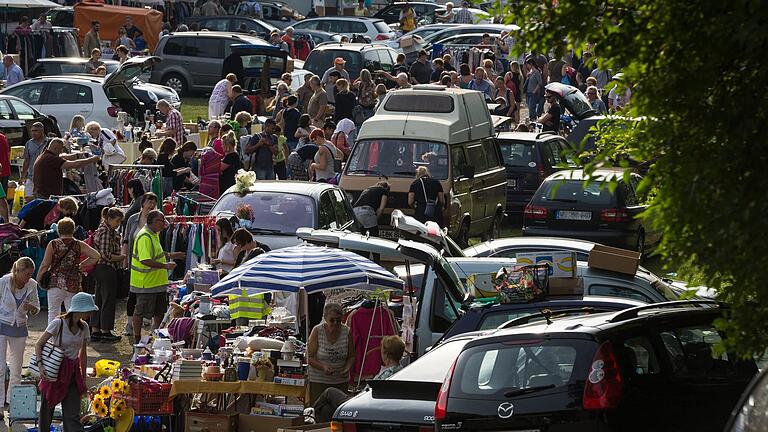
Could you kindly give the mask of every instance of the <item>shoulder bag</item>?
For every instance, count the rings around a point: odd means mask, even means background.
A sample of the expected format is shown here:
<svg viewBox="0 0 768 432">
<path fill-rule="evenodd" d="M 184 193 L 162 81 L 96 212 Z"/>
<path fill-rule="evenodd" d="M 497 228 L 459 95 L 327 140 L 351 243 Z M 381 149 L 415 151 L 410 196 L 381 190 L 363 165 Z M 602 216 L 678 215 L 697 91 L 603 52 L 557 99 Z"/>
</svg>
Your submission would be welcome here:
<svg viewBox="0 0 768 432">
<path fill-rule="evenodd" d="M 55 343 L 49 338 L 42 348 L 41 353 L 43 359 L 42 362 L 49 380 L 53 381 L 57 380 L 61 365 L 65 355 L 63 350 L 60 347 L 62 343 L 64 320 L 62 318 L 59 333 L 58 344 Z M 33 353 L 32 357 L 31 357 L 28 369 L 39 377 L 40 375 L 38 361 L 36 353 Z"/>
<path fill-rule="evenodd" d="M 50 288 L 50 284 L 52 275 L 54 269 L 57 269 L 61 262 L 72 249 L 72 247 L 78 242 L 74 238 L 65 252 L 53 265 L 49 267 L 48 271 L 43 275 L 40 282 L 39 281 L 39 285 L 43 290 L 47 290 Z"/>
<path fill-rule="evenodd" d="M 436 209 L 436 200 L 429 200 L 426 194 L 426 190 L 424 182 L 422 177 L 420 180 L 425 200 L 425 205 L 424 216 L 430 219 L 435 217 Z"/>
</svg>

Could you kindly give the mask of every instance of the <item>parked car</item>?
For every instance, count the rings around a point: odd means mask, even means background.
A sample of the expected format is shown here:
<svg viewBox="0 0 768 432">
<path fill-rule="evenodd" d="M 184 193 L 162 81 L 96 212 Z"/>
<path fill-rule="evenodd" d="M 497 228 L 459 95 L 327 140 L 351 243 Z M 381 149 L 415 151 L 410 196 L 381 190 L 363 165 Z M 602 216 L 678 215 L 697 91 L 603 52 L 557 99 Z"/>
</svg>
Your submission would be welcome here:
<svg viewBox="0 0 768 432">
<path fill-rule="evenodd" d="M 340 43 L 341 39 L 341 34 L 317 30 L 301 29 L 294 29 L 294 37 L 306 37 L 310 39 L 316 45 L 324 43 Z"/>
<path fill-rule="evenodd" d="M 27 74 L 27 78 L 33 78 L 41 76 L 74 75 L 95 76 L 89 73 L 87 66 L 88 59 L 80 57 L 56 57 L 50 58 L 38 59 Z M 156 111 L 156 102 L 161 99 L 168 100 L 177 110 L 181 105 L 181 100 L 177 92 L 169 87 L 156 84 L 147 83 L 142 80 L 143 77 L 149 77 L 148 71 L 133 80 L 131 87 L 132 91 L 145 106 L 152 111 Z M 108 74 L 114 73 L 118 68 L 120 64 L 117 60 L 105 60 L 104 63 Z"/>
<path fill-rule="evenodd" d="M 728 425 L 725 429 L 726 432 L 760 432 L 768 430 L 768 369 L 764 369 L 761 374 L 755 377 L 735 407 Z"/>
<path fill-rule="evenodd" d="M 6 136 L 9 146 L 23 146 L 31 137 L 30 131 L 31 125 L 35 122 L 43 122 L 46 135 L 52 133 L 59 137 L 61 134 L 55 116 L 45 115 L 21 99 L 8 95 L 0 95 L 0 131 Z"/>
<path fill-rule="evenodd" d="M 86 121 L 96 121 L 103 125 L 113 125 L 119 111 L 125 111 L 138 121 L 143 120 L 145 109 L 155 107 L 145 105 L 132 90 L 134 80 L 147 69 L 160 62 L 159 57 L 135 57 L 126 61 L 114 72 L 106 77 L 88 76 L 45 76 L 26 80 L 0 91 L 0 93 L 18 97 L 31 105 L 39 111 L 55 116 L 61 129 L 67 129 L 73 116 L 77 114 L 84 116 Z M 182 103 L 177 99 L 170 101 L 177 108 Z"/>
<path fill-rule="evenodd" d="M 271 24 L 262 20 L 243 16 L 238 16 L 228 15 L 226 16 L 193 16 L 186 18 L 185 23 L 188 25 L 195 23 L 199 25 L 201 30 L 206 29 L 210 31 L 240 33 L 249 34 L 254 31 L 257 36 L 264 39 L 268 39 L 270 33 L 274 30 L 280 30 Z"/>
<path fill-rule="evenodd" d="M 530 202 L 531 198 L 546 177 L 563 169 L 560 165 L 571 163 L 565 155 L 571 147 L 564 138 L 551 132 L 538 133 L 516 132 L 502 132 L 497 136 L 507 174 L 507 213 L 522 213 L 526 205 Z"/>
<path fill-rule="evenodd" d="M 258 19 L 268 23 L 273 26 L 283 29 L 294 24 L 297 21 L 304 19 L 304 16 L 294 9 L 281 3 L 269 2 L 239 2 L 233 15 L 240 16 L 244 16 Z"/>
<path fill-rule="evenodd" d="M 466 343 L 484 332 L 463 334 L 447 340 L 386 380 L 372 380 L 364 391 L 339 406 L 333 417 L 335 430 L 358 431 L 376 430 L 385 424 L 388 431 L 420 431 L 433 430 L 433 414 L 438 392 L 448 370 Z"/>
<path fill-rule="evenodd" d="M 355 35 L 360 35 L 367 36 L 372 41 L 385 41 L 395 37 L 395 33 L 384 20 L 364 17 L 344 16 L 333 16 L 329 17 L 312 18 L 303 20 L 294 24 L 293 27 L 297 29 L 318 30 L 345 35 L 351 38 Z"/>
<path fill-rule="evenodd" d="M 394 2 L 381 9 L 373 15 L 373 18 L 381 19 L 388 24 L 399 24 L 400 15 L 401 13 L 407 5 L 413 8 L 416 17 L 421 17 L 441 7 L 441 6 L 435 3 L 425 2 Z"/>
<path fill-rule="evenodd" d="M 398 52 L 384 45 L 350 43 L 338 44 L 332 43 L 316 47 L 307 58 L 304 64 L 304 70 L 322 77 L 326 70 L 333 65 L 335 58 L 340 57 L 346 61 L 345 68 L 353 81 L 358 78 L 362 69 L 367 69 L 372 72 L 383 70 L 392 73 Z"/>
<path fill-rule="evenodd" d="M 396 38 L 385 42 L 389 46 L 395 49 L 401 49 L 400 43 L 404 38 L 408 38 L 413 36 L 417 36 L 422 39 L 432 34 L 446 29 L 450 27 L 458 26 L 461 24 L 430 24 L 428 25 L 420 26 L 415 29 Z"/>
<path fill-rule="evenodd" d="M 435 431 L 506 430 L 589 431 L 669 431 L 692 430 L 720 431 L 726 424 L 730 411 L 757 371 L 756 362 L 717 350 L 722 338 L 712 323 L 724 315 L 715 302 L 673 302 L 636 307 L 617 312 L 582 316 L 570 316 L 501 329 L 467 343 L 448 373 L 439 393 L 435 409 Z"/>
<path fill-rule="evenodd" d="M 491 38 L 492 41 L 500 37 L 500 33 L 493 33 L 474 32 L 470 33 L 465 33 L 453 35 L 437 41 L 427 47 L 426 49 L 430 49 L 435 44 L 439 44 L 447 47 L 450 46 L 477 46 L 481 44 L 484 34 L 488 34 Z"/>
<path fill-rule="evenodd" d="M 71 6 L 61 6 L 59 7 L 53 8 L 48 11 L 48 17 L 50 22 L 52 26 L 67 27 L 73 27 L 74 17 L 74 8 Z"/>
<path fill-rule="evenodd" d="M 217 200 L 209 214 L 217 216 L 235 215 L 239 205 L 244 204 L 251 206 L 254 218 L 254 226 L 250 230 L 260 242 L 274 249 L 296 245 L 302 243 L 296 233 L 299 228 L 305 227 L 317 229 L 357 229 L 357 223 L 351 205 L 342 190 L 337 186 L 321 183 L 311 183 L 296 181 L 259 181 L 245 194 L 241 194 L 234 185 Z"/>
<path fill-rule="evenodd" d="M 503 30 L 508 32 L 519 30 L 519 27 L 515 25 L 495 24 L 461 24 L 463 25 L 449 26 L 442 30 L 428 35 L 423 38 L 425 44 L 433 44 L 455 35 L 471 33 L 496 33 L 500 34 Z"/>
<path fill-rule="evenodd" d="M 418 16 L 418 25 L 426 25 L 438 23 L 437 17 L 446 13 L 446 9 L 441 6 Z M 469 8 L 468 9 L 472 15 L 473 23 L 476 24 L 489 24 L 493 23 L 493 17 L 487 12 L 481 9 Z M 454 9 L 454 15 L 455 13 L 457 9 Z"/>
<path fill-rule="evenodd" d="M 217 82 L 224 76 L 223 72 L 228 66 L 225 61 L 231 54 L 233 45 L 244 44 L 264 47 L 264 55 L 268 56 L 277 49 L 259 38 L 243 34 L 208 31 L 200 32 L 184 32 L 171 34 L 163 37 L 158 44 L 155 54 L 164 60 L 161 64 L 153 68 L 150 82 L 164 85 L 173 89 L 181 95 L 185 95 L 192 91 L 211 91 Z"/>
<path fill-rule="evenodd" d="M 601 169 L 593 172 L 593 180 L 585 186 L 587 175 L 583 170 L 564 170 L 551 175 L 545 179 L 535 193 L 524 212 L 523 235 L 562 237 L 582 239 L 645 253 L 649 245 L 656 244 L 660 239 L 660 233 L 644 220 L 638 217 L 647 207 L 638 187 L 642 178 L 634 173 L 630 173 L 628 181 L 624 181 L 624 169 Z M 615 181 L 617 185 L 613 193 L 608 186 L 610 181 Z"/>
<path fill-rule="evenodd" d="M 596 243 L 588 241 L 575 239 L 556 237 L 549 237 L 530 236 L 526 237 L 516 237 L 497 239 L 477 244 L 469 247 L 463 250 L 464 255 L 468 257 L 498 257 L 515 258 L 518 253 L 528 253 L 542 251 L 572 251 L 576 253 L 577 261 L 587 261 L 591 250 L 593 249 Z"/>
</svg>

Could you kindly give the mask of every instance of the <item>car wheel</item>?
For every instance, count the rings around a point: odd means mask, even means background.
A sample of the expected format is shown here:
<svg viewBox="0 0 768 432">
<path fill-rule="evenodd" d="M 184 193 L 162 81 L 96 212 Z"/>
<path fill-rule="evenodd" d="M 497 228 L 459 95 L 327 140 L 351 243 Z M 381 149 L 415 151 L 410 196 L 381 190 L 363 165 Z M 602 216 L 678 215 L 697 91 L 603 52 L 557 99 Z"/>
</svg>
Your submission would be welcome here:
<svg viewBox="0 0 768 432">
<path fill-rule="evenodd" d="M 487 232 L 482 235 L 482 241 L 489 241 L 501 238 L 501 227 L 503 216 L 501 212 L 497 212 L 492 221 L 492 223 Z"/>
<path fill-rule="evenodd" d="M 466 218 L 461 224 L 456 240 L 461 248 L 467 248 L 469 245 L 469 222 Z"/>
<path fill-rule="evenodd" d="M 163 81 L 163 85 L 167 86 L 171 88 L 177 92 L 180 96 L 185 94 L 187 89 L 187 84 L 185 79 L 181 75 L 173 73 L 167 76 Z"/>
<path fill-rule="evenodd" d="M 638 234 L 637 240 L 636 243 L 635 250 L 640 253 L 640 261 L 644 260 L 646 252 L 645 248 L 646 248 L 644 235 L 644 231 L 641 230 Z"/>
</svg>

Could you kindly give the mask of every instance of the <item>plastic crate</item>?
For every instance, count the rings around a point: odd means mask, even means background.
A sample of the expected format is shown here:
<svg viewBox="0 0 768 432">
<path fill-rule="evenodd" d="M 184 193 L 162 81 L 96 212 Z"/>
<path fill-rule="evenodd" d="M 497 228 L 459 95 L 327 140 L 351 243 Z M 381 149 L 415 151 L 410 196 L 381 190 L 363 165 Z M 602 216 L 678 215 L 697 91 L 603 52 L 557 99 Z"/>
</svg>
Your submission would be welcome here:
<svg viewBox="0 0 768 432">
<path fill-rule="evenodd" d="M 133 409 L 136 415 L 145 414 L 151 414 L 160 415 L 173 413 L 173 402 L 169 398 L 172 385 L 165 383 L 139 383 L 130 384 L 129 393 L 121 396 L 125 400 L 127 406 Z"/>
</svg>

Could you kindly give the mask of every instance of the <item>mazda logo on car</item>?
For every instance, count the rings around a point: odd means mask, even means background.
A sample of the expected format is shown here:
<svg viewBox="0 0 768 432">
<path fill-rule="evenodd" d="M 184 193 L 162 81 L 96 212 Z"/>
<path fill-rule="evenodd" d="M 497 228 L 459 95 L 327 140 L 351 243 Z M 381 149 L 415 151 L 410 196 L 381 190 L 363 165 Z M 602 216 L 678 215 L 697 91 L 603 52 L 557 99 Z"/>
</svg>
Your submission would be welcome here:
<svg viewBox="0 0 768 432">
<path fill-rule="evenodd" d="M 514 412 L 514 406 L 512 403 L 508 402 L 504 402 L 499 405 L 497 410 L 499 418 L 506 419 L 512 416 Z"/>
</svg>

